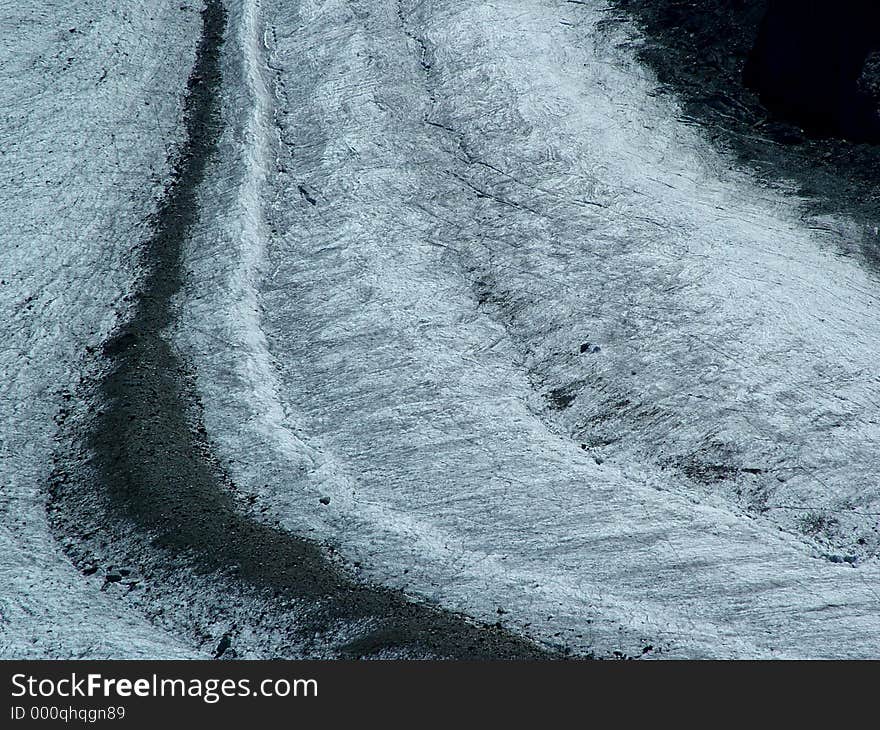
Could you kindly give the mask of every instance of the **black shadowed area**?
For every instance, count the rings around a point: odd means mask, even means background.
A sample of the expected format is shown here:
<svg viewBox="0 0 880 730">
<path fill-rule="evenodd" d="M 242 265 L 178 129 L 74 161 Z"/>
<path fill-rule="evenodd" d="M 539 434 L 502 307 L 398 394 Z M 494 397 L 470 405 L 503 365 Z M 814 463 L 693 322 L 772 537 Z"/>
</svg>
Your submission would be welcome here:
<svg viewBox="0 0 880 730">
<path fill-rule="evenodd" d="M 771 0 L 764 17 L 744 71 L 744 80 L 747 86 L 757 91 L 762 102 L 771 111 L 796 123 L 812 134 L 840 136 L 854 141 L 880 143 L 880 98 L 873 94 L 870 87 L 860 83 L 869 54 L 880 47 L 880 5 L 872 0 L 841 0 L 836 2 L 806 3 L 796 0 Z"/>
</svg>

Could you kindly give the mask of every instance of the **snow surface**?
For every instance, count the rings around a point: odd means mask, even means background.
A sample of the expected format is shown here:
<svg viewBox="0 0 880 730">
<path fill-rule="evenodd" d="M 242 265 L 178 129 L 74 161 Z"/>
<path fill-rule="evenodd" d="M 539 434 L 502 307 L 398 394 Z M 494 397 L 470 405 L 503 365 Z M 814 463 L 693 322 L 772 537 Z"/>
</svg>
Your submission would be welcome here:
<svg viewBox="0 0 880 730">
<path fill-rule="evenodd" d="M 194 366 L 208 430 L 239 489 L 254 494 L 287 528 L 334 546 L 369 579 L 577 652 L 682 657 L 879 656 L 877 456 L 877 284 L 849 251 L 850 225 L 844 220 L 806 219 L 791 192 L 762 188 L 677 118 L 678 108 L 633 57 L 633 29 L 610 20 L 605 4 L 552 1 L 230 0 L 223 98 L 225 131 L 201 194 L 201 221 L 186 251 L 188 279 L 174 340 Z M 4 341 L 3 522 L 2 655 L 182 655 L 186 649 L 88 587 L 60 555 L 44 524 L 42 487 L 50 466 L 52 420 L 68 388 L 112 327 L 135 277 L 129 258 L 167 170 L 165 146 L 179 136 L 179 102 L 197 31 L 197 15 L 172 4 L 58 7 L 32 2 L 27 12 L 3 7 L 2 27 L 28 27 L 17 15 L 53 13 L 21 38 L 34 57 L 17 54 L 0 67 L 17 82 L 0 84 L 5 109 L 2 182 Z M 74 140 L 78 147 L 50 152 L 56 140 Z"/>
<path fill-rule="evenodd" d="M 59 1 L 0 2 L 0 110 L 0 312 L 0 414 L 0 658 L 192 656 L 193 651 L 100 592 L 100 582 L 83 581 L 49 533 L 45 512 L 46 489 L 52 464 L 54 420 L 114 326 L 136 275 L 131 251 L 148 235 L 148 220 L 168 176 L 167 157 L 179 133 L 181 100 L 201 25 L 197 7 L 178 2 L 63 2 Z"/>
<path fill-rule="evenodd" d="M 762 189 L 676 120 L 676 109 L 633 59 L 623 30 L 602 29 L 603 6 L 539 2 L 402 3 L 332 2 L 262 3 L 266 31 L 251 48 L 273 74 L 277 153 L 266 156 L 268 132 L 262 119 L 244 135 L 276 169 L 256 174 L 247 163 L 231 191 L 226 168 L 207 198 L 209 222 L 226 210 L 225 237 L 206 227 L 190 251 L 191 298 L 179 337 L 197 365 L 208 425 L 239 486 L 259 494 L 285 526 L 335 545 L 369 577 L 486 620 L 497 619 L 538 639 L 584 651 L 640 653 L 649 644 L 673 656 L 869 656 L 877 654 L 875 442 L 876 287 L 857 261 L 836 255 L 846 247 L 846 222 L 803 221 L 791 194 Z M 800 527 L 805 512 L 840 529 L 815 540 Z M 687 473 L 719 473 L 718 465 L 733 465 L 734 477 L 705 484 Z M 267 109 L 264 80 L 248 91 L 254 108 Z M 261 219 L 255 220 L 253 184 L 263 184 Z M 239 243 L 261 229 L 260 244 Z"/>
</svg>

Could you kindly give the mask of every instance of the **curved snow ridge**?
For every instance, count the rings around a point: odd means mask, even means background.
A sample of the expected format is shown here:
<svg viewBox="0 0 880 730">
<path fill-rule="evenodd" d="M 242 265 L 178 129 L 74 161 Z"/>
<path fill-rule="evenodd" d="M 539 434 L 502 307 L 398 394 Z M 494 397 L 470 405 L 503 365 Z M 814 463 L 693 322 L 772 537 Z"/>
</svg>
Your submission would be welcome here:
<svg viewBox="0 0 880 730">
<path fill-rule="evenodd" d="M 237 28 L 236 47 L 243 61 L 244 77 L 236 84 L 237 71 L 233 53 L 224 71 L 227 116 L 231 119 L 220 142 L 219 161 L 201 196 L 202 223 L 187 246 L 188 282 L 175 339 L 196 365 L 198 390 L 205 405 L 205 420 L 212 437 L 221 445 L 220 453 L 238 487 L 267 498 L 271 505 L 276 498 L 284 501 L 285 524 L 291 531 L 335 544 L 336 514 L 327 520 L 326 510 L 313 510 L 319 498 L 332 493 L 336 504 L 347 504 L 345 528 L 362 535 L 373 529 L 388 529 L 387 540 L 397 540 L 417 553 L 435 551 L 450 540 L 422 523 L 383 504 L 353 503 L 346 494 L 354 480 L 326 445 L 311 436 L 280 395 L 279 366 L 270 353 L 261 324 L 261 311 L 258 295 L 259 283 L 266 273 L 265 244 L 275 223 L 269 177 L 284 166 L 276 157 L 282 145 L 274 117 L 275 103 L 268 91 L 267 78 L 275 75 L 265 56 L 271 30 L 261 23 L 259 2 L 229 3 L 230 27 Z M 247 110 L 245 123 L 236 122 L 236 110 Z M 282 208 L 289 202 L 282 197 L 275 203 Z"/>
<path fill-rule="evenodd" d="M 603 7 L 541 2 L 411 3 L 307 0 L 296 5 L 265 2 L 261 31 L 255 2 L 240 6 L 250 117 L 243 140 L 226 134 L 218 158 L 247 160 L 245 176 L 203 194 L 203 227 L 187 254 L 191 281 L 178 337 L 196 364 L 207 425 L 237 485 L 259 496 L 286 528 L 333 544 L 368 577 L 485 620 L 499 618 L 517 631 L 582 652 L 703 656 L 876 656 L 878 648 L 877 566 L 828 563 L 780 508 L 842 513 L 828 546 L 871 539 L 872 494 L 852 487 L 874 467 L 876 380 L 865 377 L 878 344 L 872 322 L 876 286 L 855 263 L 832 254 L 846 226 L 819 235 L 799 221 L 790 196 L 759 189 L 675 120 L 675 106 L 651 96 L 655 84 L 624 46 L 632 36 L 599 31 Z M 749 515 L 752 498 L 781 512 Z"/>
<path fill-rule="evenodd" d="M 271 198 L 268 179 L 277 169 L 280 142 L 274 121 L 275 105 L 269 82 L 273 71 L 267 66 L 268 40 L 259 1 L 228 2 L 230 35 L 224 61 L 223 115 L 226 120 L 210 178 L 204 182 L 200 195 L 201 221 L 186 244 L 184 265 L 189 272 L 180 301 L 181 311 L 175 335 L 178 344 L 197 365 L 197 378 L 200 396 L 213 405 L 206 409 L 206 421 L 213 436 L 214 407 L 223 413 L 221 436 L 224 432 L 235 441 L 245 434 L 228 432 L 228 427 L 243 423 L 253 427 L 267 443 L 249 444 L 248 448 L 295 453 L 312 469 L 321 456 L 300 439 L 295 431 L 285 426 L 286 414 L 277 393 L 277 377 L 260 323 L 258 287 L 266 265 L 265 244 L 268 234 L 266 207 Z"/>
</svg>

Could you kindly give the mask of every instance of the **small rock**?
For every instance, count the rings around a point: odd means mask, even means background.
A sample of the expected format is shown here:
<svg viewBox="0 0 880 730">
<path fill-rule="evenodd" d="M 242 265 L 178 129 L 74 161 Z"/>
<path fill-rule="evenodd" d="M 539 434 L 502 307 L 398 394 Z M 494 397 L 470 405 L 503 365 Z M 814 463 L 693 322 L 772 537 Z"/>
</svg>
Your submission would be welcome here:
<svg viewBox="0 0 880 730">
<path fill-rule="evenodd" d="M 214 658 L 218 659 L 231 647 L 231 642 L 229 634 L 224 634 L 219 643 L 215 651 Z"/>
<path fill-rule="evenodd" d="M 324 505 L 329 505 L 331 500 L 330 501 L 330 497 L 321 497 L 319 500 L 320 503 Z"/>
</svg>

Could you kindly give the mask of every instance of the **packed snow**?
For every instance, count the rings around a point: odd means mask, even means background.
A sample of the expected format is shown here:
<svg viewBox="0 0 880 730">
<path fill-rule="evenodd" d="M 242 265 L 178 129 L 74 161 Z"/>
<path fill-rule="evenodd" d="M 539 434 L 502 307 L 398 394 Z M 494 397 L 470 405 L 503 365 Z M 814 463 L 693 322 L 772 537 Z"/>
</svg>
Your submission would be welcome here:
<svg viewBox="0 0 880 730">
<path fill-rule="evenodd" d="M 200 224 L 186 247 L 187 281 L 172 339 L 194 370 L 208 432 L 235 483 L 292 532 L 332 546 L 367 579 L 578 654 L 690 657 L 876 657 L 880 651 L 878 439 L 878 282 L 851 251 L 852 225 L 844 219 L 809 218 L 790 190 L 762 186 L 678 118 L 676 103 L 633 58 L 638 36 L 598 1 L 230 0 L 222 101 L 225 129 L 201 195 Z M 180 103 L 199 30 L 197 7 L 175 4 L 31 3 L 3 7 L 2 27 L 16 29 L 19 46 L 4 50 L 2 219 L 3 387 L 0 655 L 9 656 L 186 656 L 192 649 L 81 579 L 49 535 L 43 510 L 55 416 L 125 309 L 137 275 L 131 252 L 144 237 L 180 128 Z"/>
</svg>

